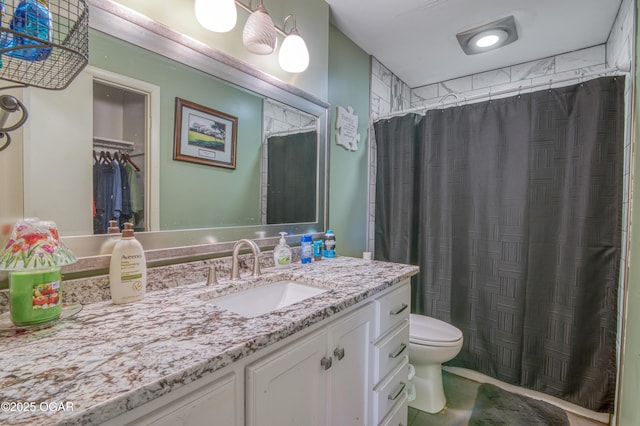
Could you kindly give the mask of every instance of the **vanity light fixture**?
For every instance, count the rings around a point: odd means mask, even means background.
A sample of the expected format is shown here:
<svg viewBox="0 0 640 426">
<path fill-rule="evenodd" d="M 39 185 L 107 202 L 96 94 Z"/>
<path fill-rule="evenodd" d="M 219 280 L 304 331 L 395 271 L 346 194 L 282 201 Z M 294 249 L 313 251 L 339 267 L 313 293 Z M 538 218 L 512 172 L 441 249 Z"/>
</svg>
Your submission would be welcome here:
<svg viewBox="0 0 640 426">
<path fill-rule="evenodd" d="M 260 0 L 258 7 L 255 11 L 251 13 L 245 24 L 243 31 L 243 44 L 252 53 L 263 55 L 271 54 L 275 50 L 277 43 L 277 34 L 273 21 L 263 5 L 263 1 Z"/>
<path fill-rule="evenodd" d="M 230 31 L 235 27 L 237 19 L 237 11 L 234 0 L 195 0 L 195 12 L 196 18 L 201 25 L 208 30 L 222 33 Z"/>
<path fill-rule="evenodd" d="M 287 72 L 298 73 L 305 71 L 309 63 L 309 54 L 306 44 L 298 32 L 294 15 L 288 15 L 284 18 L 282 28 L 276 26 L 263 5 L 263 0 L 260 0 L 257 8 L 253 10 L 251 2 L 247 5 L 238 0 L 195 0 L 195 12 L 197 20 L 204 28 L 216 32 L 227 32 L 235 27 L 237 19 L 237 11 L 235 6 L 242 8 L 250 14 L 248 19 L 243 29 L 243 45 L 251 52 L 255 54 L 266 55 L 273 53 L 277 46 L 277 33 L 281 34 L 284 38 L 278 57 L 281 68 Z M 290 18 L 293 24 L 291 31 L 287 33 L 284 28 Z"/>
<path fill-rule="evenodd" d="M 309 64 L 309 54 L 306 44 L 303 39 L 299 34 L 297 30 L 295 19 L 291 14 L 284 18 L 283 28 L 284 28 L 288 19 L 292 19 L 293 23 L 292 29 L 287 35 L 283 42 L 279 52 L 279 63 L 282 69 L 291 73 L 299 73 L 305 71 Z"/>
<path fill-rule="evenodd" d="M 510 16 L 500 20 L 456 34 L 459 43 L 463 50 L 467 55 L 471 55 L 481 53 L 501 47 L 516 41 L 518 38 L 514 17 Z"/>
</svg>

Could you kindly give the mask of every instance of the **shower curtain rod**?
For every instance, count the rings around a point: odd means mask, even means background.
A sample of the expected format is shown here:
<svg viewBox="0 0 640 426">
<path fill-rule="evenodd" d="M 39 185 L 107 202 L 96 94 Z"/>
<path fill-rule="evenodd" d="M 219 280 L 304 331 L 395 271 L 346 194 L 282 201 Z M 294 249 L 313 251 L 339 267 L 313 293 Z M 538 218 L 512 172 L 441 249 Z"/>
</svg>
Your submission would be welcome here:
<svg viewBox="0 0 640 426">
<path fill-rule="evenodd" d="M 317 126 L 305 126 L 307 127 L 303 127 L 285 130 L 279 131 L 269 132 L 265 132 L 265 139 L 274 136 L 286 136 L 294 134 L 310 132 L 309 131 L 317 130 Z"/>
<path fill-rule="evenodd" d="M 580 82 L 586 79 L 594 78 L 618 72 L 622 75 L 630 73 L 630 70 L 619 67 L 612 67 L 584 73 L 579 75 L 557 79 L 551 78 L 544 82 L 524 84 L 514 88 L 500 90 L 493 92 L 490 90 L 486 93 L 474 95 L 466 97 L 452 92 L 443 96 L 439 102 L 392 113 L 377 118 L 372 122 L 397 116 L 413 113 L 425 113 L 429 110 L 434 109 L 442 109 L 452 105 L 467 104 L 471 101 L 477 102 L 485 100 L 490 100 L 496 96 L 515 93 L 519 93 L 523 90 L 531 89 L 541 87 L 549 87 L 550 90 L 554 84 L 576 81 Z M 453 95 L 456 99 L 444 101 L 444 99 Z M 464 98 L 460 99 L 460 95 Z"/>
</svg>

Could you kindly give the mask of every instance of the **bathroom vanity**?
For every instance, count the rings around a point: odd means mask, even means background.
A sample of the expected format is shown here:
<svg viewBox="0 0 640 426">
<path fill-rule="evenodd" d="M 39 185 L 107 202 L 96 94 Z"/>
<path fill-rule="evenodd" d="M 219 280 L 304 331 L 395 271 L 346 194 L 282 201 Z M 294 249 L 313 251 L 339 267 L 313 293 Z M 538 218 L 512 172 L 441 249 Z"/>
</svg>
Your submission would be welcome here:
<svg viewBox="0 0 640 426">
<path fill-rule="evenodd" d="M 0 423 L 23 424 L 201 424 L 254 425 L 396 424 L 407 419 L 406 388 L 409 332 L 408 325 L 410 298 L 409 278 L 418 272 L 415 266 L 340 257 L 307 265 L 294 265 L 284 272 L 267 267 L 259 278 L 244 274 L 238 282 L 219 276 L 218 284 L 208 286 L 201 282 L 148 293 L 144 300 L 124 306 L 103 302 L 86 305 L 74 319 L 62 322 L 49 329 L 16 335 L 0 336 L 3 368 L 0 373 L 0 401 L 14 403 L 16 411 L 0 411 Z M 218 299 L 230 293 L 266 286 L 277 281 L 290 281 L 323 289 L 322 293 L 257 316 L 246 317 L 216 305 Z M 247 304 L 264 302 L 261 297 L 247 298 Z M 63 410 L 41 410 L 53 405 Z"/>
</svg>

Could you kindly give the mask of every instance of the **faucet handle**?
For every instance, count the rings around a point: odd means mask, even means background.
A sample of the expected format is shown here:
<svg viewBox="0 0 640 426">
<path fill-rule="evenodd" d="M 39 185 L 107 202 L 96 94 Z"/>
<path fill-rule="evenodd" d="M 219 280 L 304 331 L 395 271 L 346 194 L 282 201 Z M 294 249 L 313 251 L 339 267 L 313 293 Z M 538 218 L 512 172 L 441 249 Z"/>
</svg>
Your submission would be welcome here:
<svg viewBox="0 0 640 426">
<path fill-rule="evenodd" d="M 209 270 L 208 274 L 207 285 L 213 285 L 218 284 L 216 271 L 215 266 L 212 265 Z"/>
</svg>

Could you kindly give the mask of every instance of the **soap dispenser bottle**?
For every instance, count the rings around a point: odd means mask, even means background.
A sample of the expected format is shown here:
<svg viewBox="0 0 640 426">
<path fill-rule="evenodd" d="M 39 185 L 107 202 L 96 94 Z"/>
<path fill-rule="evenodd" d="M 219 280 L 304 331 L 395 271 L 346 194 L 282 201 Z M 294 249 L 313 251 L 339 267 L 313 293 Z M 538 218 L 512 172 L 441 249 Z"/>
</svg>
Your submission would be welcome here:
<svg viewBox="0 0 640 426">
<path fill-rule="evenodd" d="M 110 235 L 110 238 L 106 239 L 101 246 L 100 250 L 100 254 L 111 254 L 115 246 L 120 240 L 120 229 L 118 225 L 118 222 L 114 220 L 109 220 L 109 226 L 107 230 L 107 234 Z"/>
<path fill-rule="evenodd" d="M 146 290 L 146 280 L 147 276 L 145 255 L 141 243 L 134 238 L 133 224 L 126 222 L 122 234 L 122 238 L 114 247 L 111 257 L 109 274 L 111 295 L 114 304 L 120 304 L 138 301 L 144 297 Z"/>
<path fill-rule="evenodd" d="M 291 248 L 286 243 L 285 236 L 288 234 L 285 232 L 280 232 L 281 237 L 278 245 L 274 249 L 274 264 L 276 268 L 286 268 L 290 266 L 291 260 Z"/>
</svg>

